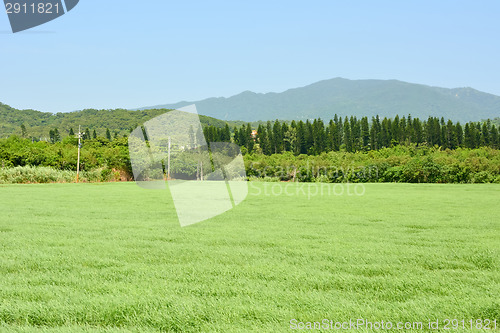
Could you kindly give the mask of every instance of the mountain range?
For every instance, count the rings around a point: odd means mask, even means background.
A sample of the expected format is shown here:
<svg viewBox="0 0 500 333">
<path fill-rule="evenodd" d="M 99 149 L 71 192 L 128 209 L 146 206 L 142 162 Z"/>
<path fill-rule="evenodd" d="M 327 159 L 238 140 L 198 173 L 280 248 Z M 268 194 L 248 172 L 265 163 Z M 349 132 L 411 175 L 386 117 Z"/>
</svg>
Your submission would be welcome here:
<svg viewBox="0 0 500 333">
<path fill-rule="evenodd" d="M 396 80 L 350 80 L 342 78 L 336 78 L 328 80 L 320 81 L 304 87 L 296 88 L 279 93 L 257 93 L 246 91 L 228 98 L 221 97 L 204 99 L 200 101 L 185 101 L 177 103 L 140 108 L 136 110 L 157 109 L 174 109 L 195 103 L 200 114 L 224 120 L 236 120 L 251 121 L 280 119 L 293 120 L 320 118 L 331 119 L 336 114 L 340 116 L 371 116 L 391 117 L 411 114 L 414 117 L 425 119 L 429 116 L 436 116 L 463 122 L 494 118 L 500 116 L 500 97 L 470 88 L 458 88 L 450 89 L 410 83 Z"/>
<path fill-rule="evenodd" d="M 351 80 L 337 78 L 329 80 L 321 81 L 304 87 L 291 89 L 281 93 L 256 93 L 248 91 L 228 98 L 211 98 L 200 101 L 161 105 L 133 110 L 118 109 L 112 110 L 98 110 L 92 109 L 56 114 L 31 110 L 18 110 L 0 102 L 0 138 L 14 134 L 21 135 L 21 125 L 26 127 L 28 137 L 47 137 L 50 129 L 58 128 L 62 136 L 68 135 L 70 128 L 77 130 L 79 124 L 84 129 L 96 130 L 98 136 L 104 136 L 107 128 L 119 136 L 128 135 L 130 129 L 167 111 L 191 104 L 196 104 L 203 125 L 224 126 L 227 121 L 231 127 L 241 125 L 243 121 L 250 122 L 256 128 L 258 120 L 305 120 L 319 117 L 327 121 L 333 118 L 335 114 L 342 116 L 370 117 L 377 115 L 391 118 L 410 114 L 423 120 L 430 116 L 442 117 L 460 122 L 477 121 L 492 119 L 493 123 L 500 124 L 500 97 L 470 88 L 461 88 L 449 89 L 409 83 L 395 80 Z"/>
</svg>

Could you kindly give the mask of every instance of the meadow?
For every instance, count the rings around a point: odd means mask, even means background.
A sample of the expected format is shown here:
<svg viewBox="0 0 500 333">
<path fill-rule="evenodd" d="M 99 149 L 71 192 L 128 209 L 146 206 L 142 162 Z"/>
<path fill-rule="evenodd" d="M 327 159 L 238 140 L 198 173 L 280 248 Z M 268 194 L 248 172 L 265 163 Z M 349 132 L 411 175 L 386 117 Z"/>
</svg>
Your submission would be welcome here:
<svg viewBox="0 0 500 333">
<path fill-rule="evenodd" d="M 249 332 L 291 332 L 290 321 L 311 322 L 327 319 L 340 322 L 363 318 L 368 321 L 421 322 L 450 319 L 466 320 L 487 319 L 500 321 L 500 220 L 499 216 L 500 184 L 362 184 L 364 192 L 334 192 L 311 195 L 307 188 L 316 184 L 254 182 L 247 200 L 228 212 L 201 223 L 181 229 L 168 191 L 144 190 L 131 183 L 0 185 L 0 332 Z M 341 183 L 321 186 L 347 186 Z"/>
</svg>

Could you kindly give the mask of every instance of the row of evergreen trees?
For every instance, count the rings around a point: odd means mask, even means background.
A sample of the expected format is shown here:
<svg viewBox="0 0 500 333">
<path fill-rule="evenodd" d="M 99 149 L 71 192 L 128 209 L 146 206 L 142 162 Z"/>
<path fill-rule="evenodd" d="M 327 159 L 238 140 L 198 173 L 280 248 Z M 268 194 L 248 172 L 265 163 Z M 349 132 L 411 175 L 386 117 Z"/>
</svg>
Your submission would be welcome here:
<svg viewBox="0 0 500 333">
<path fill-rule="evenodd" d="M 250 124 L 235 127 L 232 140 L 239 145 L 246 148 L 247 152 L 259 151 L 266 155 L 290 151 L 296 154 L 302 154 L 317 155 L 323 152 L 344 150 L 348 152 L 376 150 L 402 144 L 412 144 L 432 146 L 439 146 L 443 148 L 455 149 L 459 147 L 474 148 L 485 146 L 496 148 L 500 147 L 499 132 L 495 125 L 490 122 L 470 122 L 462 126 L 459 122 L 445 121 L 444 118 L 430 117 L 422 122 L 419 118 L 405 117 L 385 118 L 381 120 L 379 116 L 373 117 L 370 122 L 366 116 L 360 119 L 353 117 L 343 119 L 336 116 L 326 124 L 320 119 L 303 121 L 281 122 L 277 121 L 259 125 L 255 134 Z M 227 134 L 230 129 L 219 129 L 210 126 L 204 130 L 208 142 L 223 141 L 230 141 Z"/>
<path fill-rule="evenodd" d="M 57 127 L 49 131 L 49 139 L 51 143 L 60 142 L 61 140 L 61 135 Z M 82 133 L 82 140 L 88 140 L 97 138 L 97 133 L 95 129 L 92 131 L 87 127 Z M 114 132 L 114 136 L 112 138 L 111 132 L 108 127 L 106 129 L 105 137 L 110 141 L 118 138 L 118 132 Z M 73 129 L 74 128 L 70 128 L 68 134 L 71 137 L 75 137 L 75 133 Z M 26 130 L 23 124 L 21 128 L 23 134 L 21 135 L 26 138 L 25 132 Z"/>
</svg>

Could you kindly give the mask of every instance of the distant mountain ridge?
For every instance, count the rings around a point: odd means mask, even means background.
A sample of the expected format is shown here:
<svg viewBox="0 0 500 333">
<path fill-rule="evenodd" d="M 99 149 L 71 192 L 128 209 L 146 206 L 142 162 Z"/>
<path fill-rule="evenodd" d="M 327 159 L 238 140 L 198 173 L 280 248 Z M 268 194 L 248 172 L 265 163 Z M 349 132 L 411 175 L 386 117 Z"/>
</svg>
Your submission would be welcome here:
<svg viewBox="0 0 500 333">
<path fill-rule="evenodd" d="M 185 101 L 179 103 L 140 108 L 138 110 L 157 108 L 175 109 L 191 104 L 196 104 L 199 113 L 205 115 L 224 120 L 239 120 L 250 121 L 284 119 L 288 120 L 317 118 L 330 119 L 336 114 L 340 116 L 370 116 L 393 117 L 397 115 L 410 115 L 424 119 L 430 116 L 436 116 L 463 122 L 494 118 L 500 116 L 500 97 L 470 88 L 458 88 L 450 89 L 410 83 L 396 80 L 351 80 L 340 78 L 335 78 L 328 80 L 320 81 L 304 87 L 290 89 L 281 93 L 257 93 L 246 91 L 228 98 L 221 97 L 189 102 Z"/>
</svg>

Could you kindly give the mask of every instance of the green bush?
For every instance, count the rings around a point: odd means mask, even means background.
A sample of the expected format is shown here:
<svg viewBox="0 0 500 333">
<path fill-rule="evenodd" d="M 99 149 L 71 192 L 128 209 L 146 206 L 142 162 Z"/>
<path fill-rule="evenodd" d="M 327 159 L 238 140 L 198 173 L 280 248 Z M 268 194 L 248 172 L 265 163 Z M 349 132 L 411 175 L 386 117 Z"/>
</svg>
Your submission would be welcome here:
<svg viewBox="0 0 500 333">
<path fill-rule="evenodd" d="M 486 147 L 474 149 L 441 150 L 437 147 L 411 147 L 398 146 L 393 148 L 385 148 L 378 151 L 371 151 L 363 153 L 330 152 L 315 156 L 284 154 L 277 154 L 269 156 L 258 154 L 250 154 L 245 156 L 245 164 L 248 177 L 275 177 L 285 181 L 293 179 L 293 170 L 296 170 L 296 180 L 303 182 L 313 182 L 319 180 L 323 182 L 399 182 L 422 183 L 462 183 L 495 182 L 500 175 L 500 151 Z"/>
<path fill-rule="evenodd" d="M 486 171 L 481 171 L 477 173 L 472 177 L 472 182 L 475 183 L 489 183 L 494 182 L 496 177 L 488 172 Z"/>
<path fill-rule="evenodd" d="M 17 166 L 19 167 L 7 168 L 0 168 L 0 184 L 16 184 L 39 183 L 68 183 L 76 181 L 76 172 L 65 170 L 60 170 L 50 167 Z M 97 170 L 92 170 L 90 171 L 82 171 L 80 174 L 80 182 L 97 182 L 101 181 L 101 171 Z"/>
</svg>

